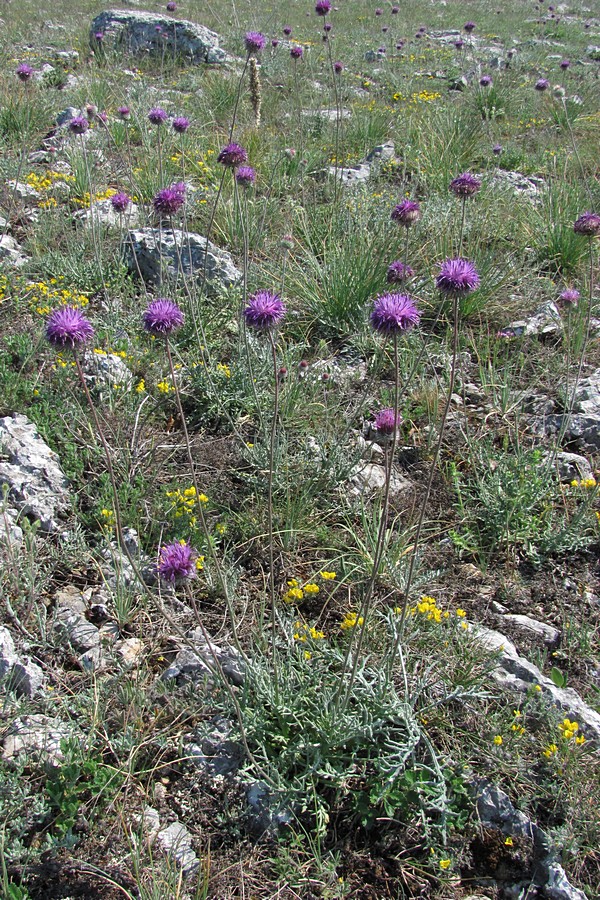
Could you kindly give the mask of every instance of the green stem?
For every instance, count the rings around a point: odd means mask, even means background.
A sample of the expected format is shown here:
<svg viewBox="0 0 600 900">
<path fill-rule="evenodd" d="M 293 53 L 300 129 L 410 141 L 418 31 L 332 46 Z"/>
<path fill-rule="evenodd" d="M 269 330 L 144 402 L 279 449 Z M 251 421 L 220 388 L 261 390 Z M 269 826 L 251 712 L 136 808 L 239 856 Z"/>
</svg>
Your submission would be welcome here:
<svg viewBox="0 0 600 900">
<path fill-rule="evenodd" d="M 439 435 L 435 450 L 425 493 L 421 506 L 417 527 L 411 553 L 408 573 L 404 593 L 401 616 L 397 634 L 388 663 L 390 676 L 392 671 L 395 658 L 403 635 L 416 561 L 425 514 L 430 495 L 438 461 L 441 451 L 446 423 L 454 389 L 458 351 L 458 320 L 459 304 L 458 297 L 453 295 L 453 344 L 450 379 L 447 399 L 439 428 Z"/>
<path fill-rule="evenodd" d="M 274 381 L 274 395 L 273 414 L 271 426 L 269 450 L 268 493 L 267 507 L 268 521 L 269 563 L 270 570 L 269 577 L 269 586 L 271 617 L 271 630 L 273 670 L 275 698 L 277 703 L 278 693 L 278 678 L 276 658 L 276 608 L 275 585 L 274 554 L 273 500 L 273 478 L 277 432 L 277 423 L 279 411 L 279 377 L 276 348 L 273 334 L 269 330 L 269 338 L 272 356 Z"/>
</svg>

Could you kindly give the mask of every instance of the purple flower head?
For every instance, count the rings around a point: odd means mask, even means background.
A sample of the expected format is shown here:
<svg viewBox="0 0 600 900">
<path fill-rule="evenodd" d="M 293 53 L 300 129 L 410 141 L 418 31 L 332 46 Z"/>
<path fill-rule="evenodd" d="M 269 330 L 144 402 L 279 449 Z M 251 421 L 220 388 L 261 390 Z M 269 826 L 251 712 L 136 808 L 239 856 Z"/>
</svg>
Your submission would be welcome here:
<svg viewBox="0 0 600 900">
<path fill-rule="evenodd" d="M 391 12 L 394 16 L 395 15 L 399 13 L 399 8 L 396 4 L 395 6 L 392 6 Z"/>
<path fill-rule="evenodd" d="M 549 79 L 541 78 L 536 81 L 534 86 L 536 91 L 541 92 L 547 90 L 550 84 L 548 80 Z"/>
<path fill-rule="evenodd" d="M 276 38 L 273 38 L 271 41 L 271 45 L 274 49 L 275 48 L 279 45 L 280 41 Z"/>
<path fill-rule="evenodd" d="M 186 132 L 190 126 L 190 122 L 188 118 L 184 116 L 177 116 L 172 121 L 172 127 L 175 132 L 179 134 L 182 134 Z"/>
<path fill-rule="evenodd" d="M 51 344 L 58 348 L 70 347 L 74 349 L 78 346 L 87 342 L 94 334 L 94 330 L 91 324 L 80 309 L 67 306 L 63 306 L 52 312 L 47 320 L 46 331 L 46 337 Z"/>
<path fill-rule="evenodd" d="M 254 168 L 250 166 L 240 166 L 235 173 L 235 178 L 238 185 L 245 188 L 251 187 L 256 182 L 256 172 Z"/>
<path fill-rule="evenodd" d="M 397 418 L 393 408 L 384 408 L 379 411 L 375 417 L 374 426 L 379 435 L 387 437 L 391 436 L 402 422 L 402 418 L 399 414 Z"/>
<path fill-rule="evenodd" d="M 104 33 L 102 32 L 96 32 L 94 36 L 96 41 L 100 43 L 103 41 L 104 37 Z"/>
<path fill-rule="evenodd" d="M 488 75 L 485 75 L 480 78 L 479 83 L 481 87 L 487 87 L 491 86 L 492 82 L 492 78 Z"/>
<path fill-rule="evenodd" d="M 21 63 L 16 67 L 15 73 L 19 79 L 23 82 L 29 81 L 32 77 L 34 73 L 34 69 L 26 63 Z"/>
<path fill-rule="evenodd" d="M 375 11 L 375 16 L 380 16 L 383 14 L 383 10 L 380 8 L 376 8 Z"/>
<path fill-rule="evenodd" d="M 569 68 L 571 64 L 569 59 L 563 59 L 560 63 L 560 68 L 564 70 L 565 70 Z"/>
<path fill-rule="evenodd" d="M 399 284 L 403 282 L 414 275 L 414 271 L 410 266 L 399 260 L 396 260 L 390 264 L 387 270 L 387 282 L 390 284 Z"/>
<path fill-rule="evenodd" d="M 151 108 L 148 114 L 148 119 L 151 123 L 151 124 L 159 126 L 165 123 L 167 119 L 167 113 L 163 109 L 159 107 Z"/>
<path fill-rule="evenodd" d="M 332 23 L 328 22 L 325 22 L 323 26 L 325 32 L 330 32 L 332 29 Z"/>
<path fill-rule="evenodd" d="M 117 110 L 119 117 L 123 120 L 128 120 L 130 117 L 130 108 L 127 106 L 120 106 Z"/>
<path fill-rule="evenodd" d="M 185 199 L 185 191 L 181 189 L 181 184 L 159 190 L 153 200 L 153 206 L 156 213 L 161 216 L 172 216 L 179 210 L 184 203 Z"/>
<path fill-rule="evenodd" d="M 440 267 L 440 271 L 436 279 L 436 287 L 443 293 L 453 296 L 462 297 L 477 289 L 480 283 L 480 278 L 473 263 L 463 258 L 451 258 L 444 261 Z"/>
<path fill-rule="evenodd" d="M 247 305 L 244 311 L 245 320 L 248 326 L 261 331 L 269 330 L 277 326 L 284 317 L 286 309 L 279 295 L 271 291 L 265 290 L 260 290 L 249 296 Z"/>
<path fill-rule="evenodd" d="M 497 156 L 501 154 L 503 151 L 503 146 L 499 144 L 495 144 L 492 148 L 492 150 L 493 154 Z"/>
<path fill-rule="evenodd" d="M 166 298 L 158 298 L 150 302 L 144 313 L 143 318 L 144 327 L 149 333 L 158 337 L 165 337 L 183 325 L 184 319 L 183 313 L 176 303 Z"/>
<path fill-rule="evenodd" d="M 131 201 L 130 197 L 124 192 L 120 192 L 113 195 L 110 199 L 111 204 L 114 210 L 119 213 L 124 213 L 129 205 Z"/>
<path fill-rule="evenodd" d="M 265 35 L 259 32 L 250 31 L 245 34 L 245 46 L 246 50 L 249 55 L 259 52 L 265 48 L 266 40 Z"/>
<path fill-rule="evenodd" d="M 469 197 L 478 192 L 481 186 L 481 181 L 471 174 L 467 172 L 460 175 L 455 178 L 450 182 L 449 189 L 451 191 L 457 196 L 463 198 Z"/>
<path fill-rule="evenodd" d="M 405 42 L 404 40 L 400 40 L 400 41 L 396 43 L 396 49 L 398 50 L 402 50 L 405 44 Z"/>
<path fill-rule="evenodd" d="M 235 142 L 231 142 L 222 149 L 217 157 L 217 161 L 228 168 L 235 168 L 247 162 L 248 158 L 247 152 L 242 146 Z"/>
<path fill-rule="evenodd" d="M 68 127 L 70 131 L 74 134 L 81 135 L 88 131 L 89 125 L 88 119 L 84 116 L 75 116 L 69 120 Z"/>
<path fill-rule="evenodd" d="M 409 227 L 421 218 L 420 204 L 416 201 L 405 199 L 395 206 L 391 214 L 391 219 L 396 222 L 405 227 Z"/>
<path fill-rule="evenodd" d="M 458 50 L 462 50 L 464 47 L 464 41 L 461 39 L 459 39 L 454 42 L 454 47 Z"/>
<path fill-rule="evenodd" d="M 87 104 L 85 108 L 86 118 L 87 116 L 88 121 L 92 122 L 97 117 L 98 113 L 98 108 L 93 104 Z"/>
<path fill-rule="evenodd" d="M 174 583 L 196 576 L 196 554 L 193 548 L 189 544 L 185 543 L 174 542 L 161 547 L 157 570 L 159 575 L 165 580 Z"/>
<path fill-rule="evenodd" d="M 336 61 L 333 65 L 334 72 L 339 75 L 343 72 L 344 66 L 342 62 Z"/>
<path fill-rule="evenodd" d="M 290 53 L 291 57 L 296 60 L 302 58 L 303 54 L 303 46 L 296 45 L 291 48 Z"/>
<path fill-rule="evenodd" d="M 475 29 L 476 26 L 474 22 L 470 21 L 468 21 L 463 25 L 464 30 L 467 34 L 471 34 Z"/>
<path fill-rule="evenodd" d="M 389 26 L 383 26 L 381 30 L 382 30 L 382 33 L 387 33 L 388 29 L 389 31 Z"/>
<path fill-rule="evenodd" d="M 576 234 L 584 235 L 589 237 L 600 235 L 600 215 L 592 212 L 585 212 L 574 222 L 573 229 Z"/>
<path fill-rule="evenodd" d="M 106 124 L 108 120 L 108 116 L 106 112 L 105 111 L 101 111 L 97 113 L 97 116 L 98 120 L 104 124 Z"/>
<path fill-rule="evenodd" d="M 370 317 L 373 328 L 380 333 L 388 335 L 394 335 L 407 330 L 419 323 L 420 313 L 411 297 L 405 294 L 397 293 L 387 293 L 377 296 Z"/>
<path fill-rule="evenodd" d="M 176 2 L 173 1 L 175 0 L 169 0 L 169 1 L 166 5 L 166 7 L 167 11 L 171 12 L 175 12 L 177 10 L 177 6 Z"/>
<path fill-rule="evenodd" d="M 286 36 L 290 36 L 292 32 L 292 30 L 291 26 L 287 25 L 283 27 L 283 34 Z"/>
<path fill-rule="evenodd" d="M 386 47 L 384 46 L 380 46 L 377 51 L 379 53 L 377 54 L 384 55 L 386 52 Z"/>
<path fill-rule="evenodd" d="M 562 305 L 573 307 L 577 306 L 578 301 L 580 298 L 580 292 L 575 289 L 566 289 L 559 295 L 558 302 Z"/>
<path fill-rule="evenodd" d="M 317 0 L 315 7 L 315 11 L 318 16 L 324 17 L 328 15 L 331 10 L 331 4 L 330 0 Z"/>
</svg>

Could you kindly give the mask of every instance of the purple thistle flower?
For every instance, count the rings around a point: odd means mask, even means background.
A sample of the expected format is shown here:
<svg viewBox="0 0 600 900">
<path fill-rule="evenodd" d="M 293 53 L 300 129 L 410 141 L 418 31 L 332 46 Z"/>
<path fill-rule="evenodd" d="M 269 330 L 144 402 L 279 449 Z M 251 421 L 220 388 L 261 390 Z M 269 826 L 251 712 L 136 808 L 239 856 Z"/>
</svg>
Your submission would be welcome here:
<svg viewBox="0 0 600 900">
<path fill-rule="evenodd" d="M 400 415 L 396 416 L 393 408 L 384 408 L 379 411 L 375 417 L 374 426 L 379 435 L 387 437 L 391 436 L 402 422 L 402 416 Z"/>
<path fill-rule="evenodd" d="M 492 150 L 493 154 L 497 156 L 501 154 L 503 151 L 503 146 L 499 144 L 495 144 L 492 148 Z"/>
<path fill-rule="evenodd" d="M 130 118 L 130 108 L 127 106 L 120 106 L 117 110 L 118 115 L 122 120 L 126 120 Z"/>
<path fill-rule="evenodd" d="M 536 91 L 543 92 L 548 89 L 550 84 L 548 80 L 549 79 L 541 78 L 536 81 L 534 86 Z"/>
<path fill-rule="evenodd" d="M 344 66 L 342 62 L 337 61 L 333 63 L 333 67 L 335 74 L 341 74 L 344 68 Z"/>
<path fill-rule="evenodd" d="M 185 199 L 185 185 L 183 191 L 180 184 L 178 184 L 158 191 L 153 200 L 153 206 L 156 213 L 162 216 L 172 216 L 179 210 L 184 203 Z"/>
<path fill-rule="evenodd" d="M 375 11 L 375 16 L 380 16 L 383 14 L 383 10 L 380 8 L 376 8 Z"/>
<path fill-rule="evenodd" d="M 176 303 L 166 298 L 158 298 L 150 302 L 143 315 L 143 321 L 145 330 L 158 337 L 165 337 L 183 325 L 184 319 L 183 313 Z"/>
<path fill-rule="evenodd" d="M 463 198 L 469 197 L 478 192 L 481 186 L 481 181 L 471 174 L 467 172 L 468 173 L 463 173 L 455 178 L 450 182 L 449 189 L 451 191 L 457 196 Z"/>
<path fill-rule="evenodd" d="M 386 52 L 386 47 L 384 46 L 380 46 L 377 51 L 379 53 L 377 54 L 384 55 Z"/>
<path fill-rule="evenodd" d="M 315 11 L 318 16 L 324 17 L 328 15 L 331 10 L 331 4 L 330 0 L 317 0 L 315 7 Z"/>
<path fill-rule="evenodd" d="M 382 33 L 387 33 L 388 29 L 389 31 L 389 26 L 383 26 L 381 30 L 382 30 Z"/>
<path fill-rule="evenodd" d="M 68 346 L 74 349 L 79 345 L 87 342 L 94 334 L 94 329 L 88 320 L 78 308 L 63 306 L 53 311 L 47 320 L 46 333 L 47 340 L 55 347 L 62 348 Z"/>
<path fill-rule="evenodd" d="M 409 227 L 419 220 L 421 216 L 420 206 L 418 202 L 406 199 L 395 206 L 391 214 L 391 219 L 396 222 L 405 227 Z"/>
<path fill-rule="evenodd" d="M 395 5 L 395 6 L 392 7 L 391 11 L 392 15 L 395 15 L 399 13 L 399 7 Z"/>
<path fill-rule="evenodd" d="M 396 43 L 396 50 L 402 50 L 405 44 L 405 42 L 404 40 L 400 40 L 400 41 Z"/>
<path fill-rule="evenodd" d="M 174 131 L 179 134 L 182 134 L 186 132 L 190 126 L 190 122 L 188 118 L 184 116 L 178 116 L 173 119 L 171 124 Z"/>
<path fill-rule="evenodd" d="M 120 192 L 113 195 L 110 199 L 111 204 L 114 210 L 119 213 L 124 213 L 129 205 L 131 201 L 130 197 L 124 192 Z"/>
<path fill-rule="evenodd" d="M 249 55 L 259 52 L 265 48 L 266 40 L 265 35 L 259 32 L 250 31 L 245 34 L 245 46 L 246 50 Z"/>
<path fill-rule="evenodd" d="M 165 123 L 168 117 L 166 111 L 159 107 L 156 107 L 149 110 L 148 115 L 148 119 L 151 123 L 151 124 L 159 126 Z"/>
<path fill-rule="evenodd" d="M 217 157 L 217 161 L 228 168 L 235 168 L 247 162 L 248 158 L 247 152 L 242 146 L 235 142 L 231 142 L 222 149 Z"/>
<path fill-rule="evenodd" d="M 245 188 L 252 186 L 256 180 L 256 172 L 254 168 L 250 166 L 240 166 L 235 173 L 235 178 L 238 185 Z"/>
<path fill-rule="evenodd" d="M 457 39 L 454 43 L 455 48 L 460 51 L 464 48 L 464 41 L 461 39 Z"/>
<path fill-rule="evenodd" d="M 323 26 L 325 32 L 330 32 L 332 29 L 332 23 L 328 22 L 325 22 Z"/>
<path fill-rule="evenodd" d="M 271 41 L 271 46 L 274 48 L 276 48 L 279 44 L 280 43 L 278 39 L 274 38 Z"/>
<path fill-rule="evenodd" d="M 474 22 L 470 21 L 468 21 L 463 25 L 464 30 L 467 34 L 471 34 L 475 29 L 476 26 Z"/>
<path fill-rule="evenodd" d="M 559 304 L 567 306 L 573 307 L 577 306 L 578 301 L 580 298 L 580 292 L 575 289 L 566 289 L 559 295 L 558 300 Z"/>
<path fill-rule="evenodd" d="M 441 264 L 439 273 L 436 279 L 436 287 L 443 293 L 454 296 L 462 297 L 477 289 L 480 283 L 480 278 L 473 263 L 461 257 L 447 259 Z"/>
<path fill-rule="evenodd" d="M 283 34 L 286 36 L 290 36 L 292 32 L 292 30 L 291 26 L 284 26 L 283 29 Z"/>
<path fill-rule="evenodd" d="M 165 580 L 174 583 L 196 576 L 196 554 L 193 548 L 187 543 L 174 542 L 161 547 L 157 570 L 159 575 Z"/>
<path fill-rule="evenodd" d="M 570 67 L 571 63 L 569 59 L 563 59 L 560 63 L 560 68 L 564 70 L 568 69 Z"/>
<path fill-rule="evenodd" d="M 296 45 L 291 48 L 290 53 L 291 57 L 296 60 L 302 58 L 304 50 L 302 46 Z"/>
<path fill-rule="evenodd" d="M 74 134 L 81 135 L 88 131 L 89 123 L 87 118 L 83 116 L 75 116 L 69 120 L 68 127 L 70 131 Z"/>
<path fill-rule="evenodd" d="M 396 260 L 390 264 L 387 270 L 387 282 L 391 284 L 399 284 L 403 282 L 414 275 L 414 271 L 411 267 L 400 260 Z"/>
<path fill-rule="evenodd" d="M 17 66 L 15 72 L 16 76 L 23 82 L 29 81 L 32 77 L 34 73 L 34 69 L 26 63 L 22 63 Z"/>
<path fill-rule="evenodd" d="M 244 311 L 244 314 L 247 325 L 257 330 L 264 331 L 269 330 L 277 326 L 284 317 L 286 309 L 279 295 L 271 291 L 265 290 L 260 290 L 249 296 L 247 305 Z"/>
<path fill-rule="evenodd" d="M 166 5 L 166 7 L 167 11 L 171 12 L 175 12 L 177 10 L 177 6 L 176 2 L 173 1 L 175 0 L 169 0 L 169 1 Z"/>
<path fill-rule="evenodd" d="M 99 43 L 103 42 L 104 37 L 104 33 L 102 32 L 96 32 L 94 36 L 95 40 Z"/>
<path fill-rule="evenodd" d="M 480 78 L 479 83 L 480 87 L 487 87 L 491 86 L 492 82 L 492 78 L 488 75 L 485 75 Z"/>
<path fill-rule="evenodd" d="M 576 234 L 593 237 L 600 234 L 600 215 L 592 212 L 585 212 L 574 222 L 573 229 Z"/>
<path fill-rule="evenodd" d="M 388 335 L 394 335 L 407 330 L 419 323 L 420 313 L 411 297 L 405 294 L 397 293 L 384 293 L 375 299 L 370 318 L 373 328 L 380 333 Z"/>
</svg>

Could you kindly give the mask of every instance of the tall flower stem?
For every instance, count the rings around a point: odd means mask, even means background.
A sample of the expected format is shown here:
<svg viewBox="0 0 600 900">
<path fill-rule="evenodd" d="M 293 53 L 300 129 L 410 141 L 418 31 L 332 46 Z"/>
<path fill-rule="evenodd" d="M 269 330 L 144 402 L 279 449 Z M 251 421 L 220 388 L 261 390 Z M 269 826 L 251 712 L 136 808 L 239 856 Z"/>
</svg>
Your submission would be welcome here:
<svg viewBox="0 0 600 900">
<path fill-rule="evenodd" d="M 439 428 L 439 435 L 434 454 L 424 497 L 422 503 L 410 557 L 409 568 L 405 585 L 401 616 L 396 638 L 388 662 L 388 670 L 391 676 L 396 655 L 403 636 L 415 567 L 425 515 L 442 446 L 446 424 L 454 390 L 457 364 L 459 330 L 458 325 L 459 299 L 456 292 L 453 296 L 453 326 L 452 355 L 450 377 L 447 398 Z"/>
<path fill-rule="evenodd" d="M 341 713 L 346 709 L 355 680 L 365 635 L 376 582 L 387 541 L 387 533 L 389 513 L 389 503 L 394 461 L 398 438 L 400 387 L 398 348 L 398 335 L 394 333 L 394 366 L 395 372 L 394 395 L 394 429 L 392 435 L 391 447 L 386 455 L 386 464 L 384 494 L 371 575 L 368 582 L 357 620 L 363 619 L 362 625 L 357 625 L 358 633 L 358 640 L 354 649 L 354 656 L 349 680 L 346 686 L 341 708 Z M 347 667 L 354 642 L 350 640 L 345 659 L 343 673 Z M 341 691 L 344 686 L 344 679 L 342 674 L 339 687 L 334 699 L 336 706 L 341 695 Z"/>
<path fill-rule="evenodd" d="M 458 255 L 459 257 L 462 256 L 463 245 L 464 231 L 466 212 L 466 197 L 462 197 L 462 203 L 461 220 L 459 236 Z"/>
<path fill-rule="evenodd" d="M 232 140 L 237 118 L 237 113 L 241 96 L 242 87 L 249 62 L 250 54 L 247 54 L 243 70 L 240 77 L 237 92 L 229 133 L 229 141 Z"/>
<path fill-rule="evenodd" d="M 276 700 L 278 696 L 278 677 L 276 659 L 276 600 L 275 589 L 274 546 L 273 499 L 273 479 L 279 410 L 279 376 L 276 346 L 273 333 L 268 331 L 273 366 L 274 386 L 273 411 L 270 434 L 269 452 L 268 487 L 267 508 L 268 526 L 269 560 L 269 588 L 271 623 L 271 648 L 273 664 L 273 671 L 275 696 Z"/>
<path fill-rule="evenodd" d="M 219 557 L 213 545 L 202 503 L 200 499 L 201 494 L 198 483 L 184 411 L 182 406 L 180 394 L 176 379 L 176 375 L 171 352 L 170 344 L 167 336 L 165 336 L 165 347 L 171 378 L 173 384 L 177 408 L 184 436 L 185 446 L 193 484 L 195 490 L 196 504 L 209 555 L 217 573 L 218 579 L 227 607 L 231 624 L 233 636 L 236 648 L 241 652 L 241 647 L 237 633 L 234 610 L 231 601 L 227 580 Z"/>
</svg>

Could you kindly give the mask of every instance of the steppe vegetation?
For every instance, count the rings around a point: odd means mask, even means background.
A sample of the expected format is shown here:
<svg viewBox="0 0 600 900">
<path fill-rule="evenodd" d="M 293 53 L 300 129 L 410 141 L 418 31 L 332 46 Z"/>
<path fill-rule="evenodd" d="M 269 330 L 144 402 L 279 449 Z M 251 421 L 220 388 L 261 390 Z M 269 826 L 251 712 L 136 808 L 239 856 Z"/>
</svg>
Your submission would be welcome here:
<svg viewBox="0 0 600 900">
<path fill-rule="evenodd" d="M 28 691 L 2 666 L 0 733 L 6 742 L 26 716 L 58 729 L 54 752 L 5 753 L 0 760 L 0 893 L 7 898 L 257 898 L 596 898 L 600 892 L 598 731 L 553 699 L 546 683 L 576 692 L 592 713 L 600 714 L 600 500 L 596 484 L 600 426 L 576 433 L 581 389 L 600 370 L 598 303 L 600 228 L 600 22 L 583 3 L 465 2 L 367 3 L 363 0 L 206 5 L 190 0 L 142 8 L 213 28 L 229 58 L 221 65 L 190 65 L 175 52 L 131 56 L 89 29 L 99 3 L 17 0 L 2 5 L 0 100 L 0 234 L 18 247 L 0 259 L 0 418 L 25 414 L 57 456 L 68 483 L 68 506 L 48 528 L 23 512 L 16 521 L 6 511 L 20 505 L 7 486 L 0 518 L 0 616 L 18 655 L 42 671 L 39 686 Z M 550 857 L 565 870 L 573 894 L 551 894 L 534 840 L 503 822 L 483 821 L 476 797 L 492 784 L 547 836 Z M 500 650 L 481 638 L 500 630 L 539 671 L 541 680 L 508 684 L 497 677 Z M 213 280 L 205 263 L 191 272 L 192 241 L 199 234 L 230 255 L 238 276 Z M 145 227 L 159 246 L 172 234 L 175 254 L 158 259 L 154 281 L 144 277 L 134 234 Z M 154 814 L 162 827 L 179 822 L 190 840 L 189 857 L 151 837 Z M 94 630 L 87 654 L 63 616 L 65 608 Z M 550 627 L 542 638 L 510 615 L 527 616 Z M 566 450 L 586 458 L 565 471 Z"/>
</svg>

